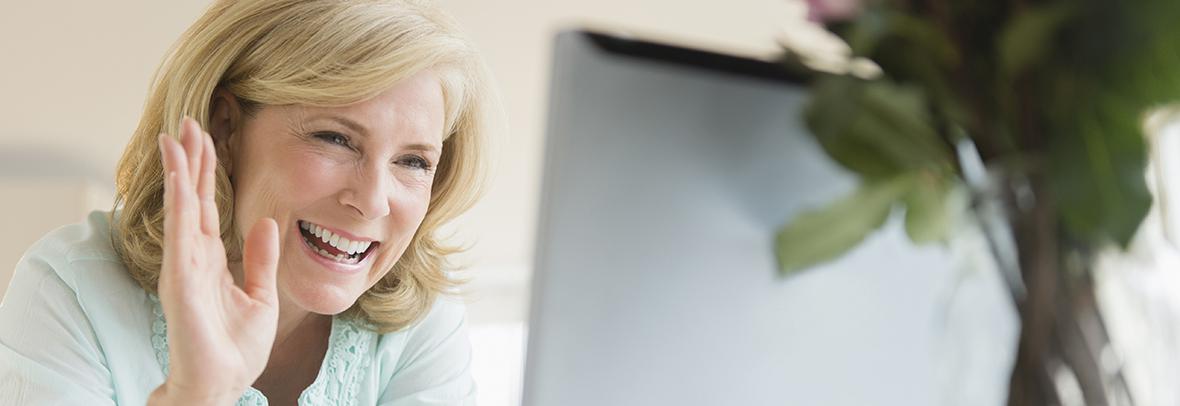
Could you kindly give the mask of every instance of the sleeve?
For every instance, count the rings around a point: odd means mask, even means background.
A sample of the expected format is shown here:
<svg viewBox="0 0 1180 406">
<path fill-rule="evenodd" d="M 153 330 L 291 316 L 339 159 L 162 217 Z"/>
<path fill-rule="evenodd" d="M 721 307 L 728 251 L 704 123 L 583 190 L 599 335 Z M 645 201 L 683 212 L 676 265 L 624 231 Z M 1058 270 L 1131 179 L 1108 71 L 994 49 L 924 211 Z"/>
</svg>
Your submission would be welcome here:
<svg viewBox="0 0 1180 406">
<path fill-rule="evenodd" d="M 435 303 L 430 312 L 410 333 L 406 341 L 402 356 L 392 376 L 377 403 L 381 406 L 475 405 L 475 384 L 471 375 L 471 347 L 466 328 L 464 305 L 441 299 Z"/>
<path fill-rule="evenodd" d="M 0 305 L 0 403 L 18 405 L 115 405 L 112 378 L 94 331 L 73 290 L 65 283 L 49 262 L 50 255 L 37 255 L 36 247 L 17 264 L 11 283 Z"/>
</svg>

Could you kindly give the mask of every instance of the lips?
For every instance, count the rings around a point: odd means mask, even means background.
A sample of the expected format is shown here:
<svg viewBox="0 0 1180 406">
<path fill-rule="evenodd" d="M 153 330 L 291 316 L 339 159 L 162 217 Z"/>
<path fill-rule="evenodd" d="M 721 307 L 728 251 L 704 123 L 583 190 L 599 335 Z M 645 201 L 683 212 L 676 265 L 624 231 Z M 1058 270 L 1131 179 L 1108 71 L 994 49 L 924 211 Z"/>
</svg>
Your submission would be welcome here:
<svg viewBox="0 0 1180 406">
<path fill-rule="evenodd" d="M 299 220 L 296 228 L 302 238 L 304 248 L 313 259 L 338 272 L 350 273 L 358 270 L 370 254 L 375 252 L 380 243 L 379 241 L 368 240 L 357 238 L 353 240 L 341 235 L 345 232 L 330 229 L 310 222 Z M 351 233 L 349 237 L 354 237 Z"/>
</svg>

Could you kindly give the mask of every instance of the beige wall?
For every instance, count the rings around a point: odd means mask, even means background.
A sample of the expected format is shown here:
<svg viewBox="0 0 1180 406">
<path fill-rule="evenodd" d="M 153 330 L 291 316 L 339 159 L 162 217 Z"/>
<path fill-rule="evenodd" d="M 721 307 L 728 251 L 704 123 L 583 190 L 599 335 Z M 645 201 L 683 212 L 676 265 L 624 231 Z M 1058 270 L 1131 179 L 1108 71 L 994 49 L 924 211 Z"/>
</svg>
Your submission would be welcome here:
<svg viewBox="0 0 1180 406">
<path fill-rule="evenodd" d="M 775 49 L 776 32 L 782 25 L 786 0 L 675 1 L 671 0 L 600 0 L 594 1 L 548 0 L 473 1 L 469 0 L 442 0 L 442 4 L 456 16 L 483 51 L 500 84 L 511 132 L 501 140 L 497 182 L 483 205 L 474 212 L 469 221 L 482 238 L 474 253 L 481 259 L 500 265 L 515 265 L 529 261 L 540 176 L 539 169 L 550 60 L 549 56 L 552 36 L 558 29 L 587 26 L 625 29 L 637 33 L 749 54 L 768 54 Z"/>
<path fill-rule="evenodd" d="M 686 43 L 749 54 L 769 54 L 775 50 L 775 39 L 796 0 L 721 0 L 688 2 L 668 0 L 440 0 L 440 4 L 455 15 L 483 51 L 501 88 L 510 131 L 498 141 L 494 182 L 485 200 L 457 225 L 461 238 L 474 246 L 463 262 L 488 271 L 477 276 L 478 281 L 492 279 L 491 285 L 516 287 L 502 293 L 519 296 L 528 272 L 540 175 L 539 170 L 551 38 L 556 29 L 586 25 L 624 28 L 640 34 L 653 34 Z M 60 2 L 9 2 L 0 15 L 0 95 L 0 154 L 48 151 L 44 164 L 70 166 L 56 161 L 67 155 L 76 167 L 94 168 L 62 175 L 68 183 L 110 182 L 115 163 L 140 114 L 150 77 L 170 43 L 204 10 L 207 0 L 116 0 L 99 2 L 77 0 Z M 52 192 L 37 193 L 1 188 L 3 219 L 9 232 L 39 236 L 47 225 L 75 222 L 75 208 L 34 218 L 21 214 L 27 205 L 64 198 Z M 31 237 L 14 240 L 0 252 L 0 280 L 16 261 L 14 256 Z M 28 174 L 5 173 L 0 165 L 0 177 L 26 179 Z M 516 300 L 511 306 L 519 309 L 524 303 Z"/>
</svg>

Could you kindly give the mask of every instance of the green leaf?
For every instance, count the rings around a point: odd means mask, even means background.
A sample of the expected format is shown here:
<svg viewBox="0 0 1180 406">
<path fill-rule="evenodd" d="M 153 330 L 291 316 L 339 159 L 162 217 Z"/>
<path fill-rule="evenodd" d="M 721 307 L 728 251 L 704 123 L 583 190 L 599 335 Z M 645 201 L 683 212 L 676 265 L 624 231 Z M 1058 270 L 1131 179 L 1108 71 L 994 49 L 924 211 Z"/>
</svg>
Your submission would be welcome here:
<svg viewBox="0 0 1180 406">
<path fill-rule="evenodd" d="M 1042 63 L 1051 52 L 1056 36 L 1075 13 L 1073 4 L 1059 2 L 1032 6 L 1011 18 L 1005 27 L 1001 29 L 998 45 L 1001 75 L 1007 78 L 1013 78 L 1026 70 Z"/>
<path fill-rule="evenodd" d="M 901 148 L 903 152 L 893 152 L 897 157 L 917 165 L 942 165 L 951 161 L 951 154 L 949 148 L 935 129 L 935 124 L 926 98 L 921 89 L 911 86 L 897 85 L 887 81 L 875 81 L 866 86 L 863 102 L 866 109 L 871 112 L 884 123 L 884 127 L 892 131 L 877 132 L 877 142 L 890 143 Z M 892 137 L 887 140 L 881 137 Z"/>
<path fill-rule="evenodd" d="M 1126 247 L 1138 230 L 1150 207 L 1152 199 L 1145 182 L 1147 147 L 1141 118 L 1147 110 L 1161 103 L 1176 101 L 1180 95 L 1180 31 L 1180 3 L 1173 0 L 1146 0 L 1132 3 L 1114 2 L 1102 7 L 1079 8 L 1077 21 L 1053 46 L 1052 74 L 1042 74 L 1044 108 L 1046 115 L 1048 176 L 1056 208 L 1063 226 L 1063 240 L 1093 246 L 1113 243 Z"/>
<path fill-rule="evenodd" d="M 884 224 L 896 202 L 914 186 L 916 177 L 909 173 L 889 179 L 862 184 L 854 194 L 827 206 L 803 212 L 794 218 L 777 233 L 775 244 L 780 274 L 786 276 L 815 265 L 838 257 L 857 245 L 870 233 Z"/>
<path fill-rule="evenodd" d="M 812 97 L 804 113 L 810 132 L 831 158 L 844 167 L 865 178 L 876 179 L 899 174 L 903 166 L 894 159 L 881 153 L 872 141 L 872 136 L 864 134 L 876 131 L 873 124 L 860 117 L 862 109 L 857 102 L 861 96 L 863 83 L 855 78 L 826 76 L 816 81 L 812 89 Z"/>
<path fill-rule="evenodd" d="M 849 45 L 853 55 L 860 56 L 866 56 L 872 53 L 880 41 L 889 34 L 890 29 L 889 24 L 888 11 L 878 6 L 870 6 L 865 8 L 857 18 L 851 22 L 834 27 L 834 32 Z"/>
<path fill-rule="evenodd" d="M 950 233 L 952 213 L 948 206 L 954 183 L 945 176 L 931 172 L 925 172 L 918 178 L 917 183 L 905 197 L 906 212 L 905 225 L 907 234 L 914 243 L 921 244 L 944 241 Z"/>
<path fill-rule="evenodd" d="M 1117 106 L 1118 102 L 1100 92 L 1093 92 L 1090 100 L 1078 103 L 1092 108 L 1079 110 L 1079 114 L 1055 137 L 1048 157 L 1051 165 L 1050 180 L 1064 225 L 1074 239 L 1096 244 L 1112 242 L 1124 247 L 1130 242 L 1150 207 L 1152 198 L 1145 185 L 1146 146 L 1135 109 Z"/>
<path fill-rule="evenodd" d="M 828 76 L 818 80 L 813 88 L 813 97 L 805 112 L 808 126 L 818 142 L 835 161 L 864 178 L 871 180 L 887 178 L 914 169 L 949 166 L 953 162 L 950 150 L 934 127 L 934 121 L 926 98 L 919 88 L 900 85 L 884 80 L 867 81 L 841 76 Z"/>
<path fill-rule="evenodd" d="M 959 80 L 953 72 L 959 72 L 962 62 L 962 55 L 957 47 L 944 32 L 930 22 L 908 15 L 898 14 L 891 19 L 893 32 L 879 43 L 870 57 L 892 81 L 921 89 L 925 97 L 929 99 L 934 110 L 948 119 L 961 118 L 968 115 L 953 84 Z"/>
<path fill-rule="evenodd" d="M 904 42 L 909 49 L 917 55 L 926 56 L 927 62 L 931 62 L 943 67 L 951 67 L 960 63 L 961 56 L 957 48 L 947 35 L 931 22 L 912 16 L 899 13 L 891 16 L 890 23 L 893 35 Z"/>
<path fill-rule="evenodd" d="M 902 50 L 912 55 L 921 55 L 926 62 L 932 62 L 944 67 L 959 64 L 960 56 L 959 52 L 947 35 L 931 22 L 876 4 L 868 4 L 854 21 L 832 27 L 834 32 L 846 42 L 855 56 L 872 57 L 881 53 Z M 880 49 L 886 45 L 891 49 Z"/>
</svg>

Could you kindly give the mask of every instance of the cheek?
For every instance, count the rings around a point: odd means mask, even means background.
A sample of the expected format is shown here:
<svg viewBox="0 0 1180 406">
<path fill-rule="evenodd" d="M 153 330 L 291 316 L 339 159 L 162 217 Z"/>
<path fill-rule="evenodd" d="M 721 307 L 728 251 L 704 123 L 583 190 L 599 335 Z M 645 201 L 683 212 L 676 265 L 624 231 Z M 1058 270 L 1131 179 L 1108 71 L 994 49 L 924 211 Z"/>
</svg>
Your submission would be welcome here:
<svg viewBox="0 0 1180 406">
<path fill-rule="evenodd" d="M 264 160 L 256 161 L 235 183 L 235 205 L 239 224 L 251 224 L 258 218 L 277 215 L 276 220 L 285 221 L 285 212 L 291 209 L 301 207 L 321 196 L 332 193 L 334 188 L 339 186 L 340 165 L 311 154 L 294 153 L 271 156 Z"/>
<path fill-rule="evenodd" d="M 421 190 L 405 190 L 396 196 L 392 202 L 393 206 L 390 215 L 390 219 L 392 226 L 392 232 L 388 238 L 393 244 L 389 245 L 383 257 L 378 260 L 378 269 L 386 271 L 399 260 L 419 229 L 428 209 L 430 195 L 427 189 L 424 194 Z"/>
<path fill-rule="evenodd" d="M 418 196 L 424 196 L 429 199 L 434 178 L 433 173 L 424 172 L 419 170 L 407 169 L 400 169 L 395 173 L 394 177 L 404 192 Z"/>
<path fill-rule="evenodd" d="M 393 197 L 392 203 L 396 211 L 397 221 L 402 224 L 411 224 L 416 229 L 423 219 L 427 211 L 431 199 L 433 176 L 419 173 L 400 173 L 395 176 L 398 183 L 397 192 Z"/>
<path fill-rule="evenodd" d="M 342 174 L 341 164 L 314 154 L 303 154 L 290 160 L 286 165 L 286 171 L 282 174 L 283 182 L 289 190 L 313 195 L 339 185 Z"/>
<path fill-rule="evenodd" d="M 432 177 L 426 176 L 399 176 L 399 185 L 397 193 L 393 198 L 392 202 L 398 213 L 398 221 L 405 224 L 412 224 L 415 230 L 421 222 L 427 212 L 431 196 Z"/>
</svg>

